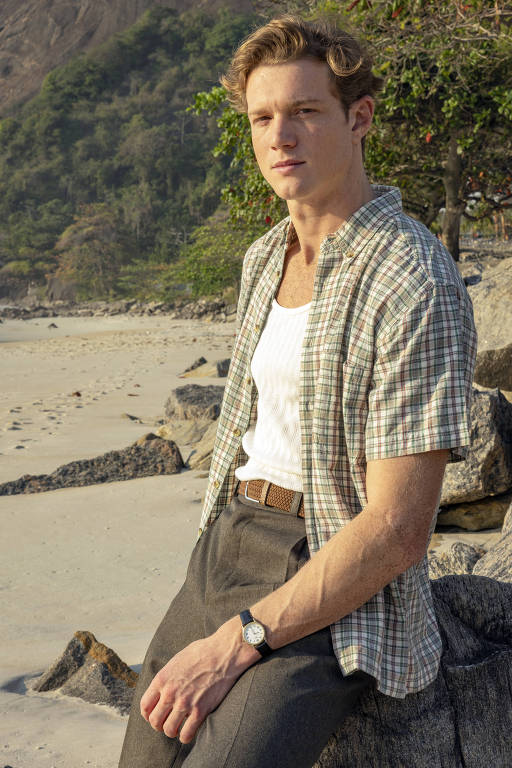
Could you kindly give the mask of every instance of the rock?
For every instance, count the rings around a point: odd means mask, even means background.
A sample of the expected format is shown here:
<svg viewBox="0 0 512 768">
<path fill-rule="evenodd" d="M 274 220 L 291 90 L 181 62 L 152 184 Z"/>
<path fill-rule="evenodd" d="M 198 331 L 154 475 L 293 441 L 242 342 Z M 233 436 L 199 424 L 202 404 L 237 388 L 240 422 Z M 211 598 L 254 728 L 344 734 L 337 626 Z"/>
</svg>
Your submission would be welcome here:
<svg viewBox="0 0 512 768">
<path fill-rule="evenodd" d="M 439 674 L 435 681 L 424 690 L 400 700 L 372 691 L 364 695 L 354 711 L 331 740 L 316 763 L 315 768 L 462 768 L 509 768 L 512 764 L 512 629 L 512 585 L 473 575 L 444 576 L 432 582 L 435 608 L 443 643 L 443 652 Z"/>
<path fill-rule="evenodd" d="M 17 480 L 0 484 L 0 495 L 11 495 L 23 493 L 34 493 L 68 487 L 84 486 L 163 474 L 178 474 L 184 466 L 183 460 L 177 445 L 171 441 L 165 440 L 151 432 L 138 439 L 128 449 L 114 450 L 92 459 L 78 460 L 62 466 L 49 475 L 24 475 Z"/>
<path fill-rule="evenodd" d="M 30 684 L 32 691 L 41 692 L 58 690 L 63 694 L 80 698 L 90 703 L 103 704 L 114 707 L 122 714 L 128 714 L 138 675 L 120 659 L 114 651 L 96 640 L 91 632 L 77 631 L 63 653 L 45 673 Z"/>
<path fill-rule="evenodd" d="M 502 389 L 508 391 L 512 391 L 512 342 L 506 346 L 496 349 L 488 349 L 478 353 L 476 361 L 474 376 L 474 381 L 482 386 Z"/>
<path fill-rule="evenodd" d="M 512 582 L 512 501 L 509 506 L 506 514 L 502 531 L 502 535 L 498 542 L 492 547 L 488 551 L 480 560 L 476 562 L 473 571 L 474 575 L 483 576 L 505 582 Z"/>
<path fill-rule="evenodd" d="M 509 533 L 507 532 L 512 532 L 512 502 L 506 513 L 503 523 L 502 530 L 502 534 Z"/>
<path fill-rule="evenodd" d="M 218 424 L 215 420 L 210 426 L 203 436 L 200 442 L 199 442 L 194 446 L 194 450 L 188 460 L 190 468 L 198 470 L 208 470 L 210 466 L 217 430 Z"/>
<path fill-rule="evenodd" d="M 208 362 L 207 361 L 203 356 L 201 356 L 192 363 L 192 365 L 185 369 L 182 375 L 189 372 L 194 370 Z"/>
<path fill-rule="evenodd" d="M 471 445 L 466 461 L 448 464 L 443 481 L 440 506 L 482 499 L 492 494 L 503 493 L 512 488 L 512 405 L 498 389 L 490 390 L 480 390 L 474 387 L 471 411 Z"/>
<path fill-rule="evenodd" d="M 126 413 L 121 414 L 121 418 L 127 419 L 131 421 L 133 421 L 137 423 L 143 423 L 141 419 L 140 418 L 125 412 Z"/>
<path fill-rule="evenodd" d="M 165 405 L 165 416 L 169 421 L 175 419 L 190 419 L 207 418 L 213 420 L 218 418 L 224 392 L 224 387 L 220 386 L 212 385 L 203 386 L 195 384 L 190 384 L 174 389 L 171 394 Z"/>
<path fill-rule="evenodd" d="M 437 519 L 437 525 L 452 526 L 457 526 L 466 530 L 476 531 L 501 527 L 512 498 L 512 493 L 509 492 L 505 494 L 488 497 L 480 501 L 443 508 L 439 513 Z"/>
<path fill-rule="evenodd" d="M 188 377 L 225 377 L 227 376 L 230 364 L 230 358 L 228 358 L 209 363 L 206 361 L 202 364 L 186 371 L 180 375 L 181 378 Z"/>
<path fill-rule="evenodd" d="M 476 563 L 485 553 L 484 550 L 462 542 L 455 542 L 451 547 L 449 552 L 435 553 L 437 552 L 430 552 L 428 557 L 429 563 L 429 575 L 431 579 L 435 579 L 449 575 L 456 575 L 471 574 Z"/>
<path fill-rule="evenodd" d="M 479 352 L 489 349 L 496 349 L 512 343 L 512 303 L 510 298 L 512 294 L 512 257 L 502 258 L 498 264 L 483 270 L 481 281 L 474 285 L 468 285 L 467 289 L 472 302 L 475 322 L 478 335 L 478 348 Z M 488 310 L 492 307 L 492 311 Z"/>
<path fill-rule="evenodd" d="M 212 424 L 212 419 L 203 418 L 195 420 L 174 420 L 159 427 L 154 433 L 167 440 L 172 440 L 180 446 L 190 446 L 199 442 L 203 437 L 205 433 Z"/>
</svg>

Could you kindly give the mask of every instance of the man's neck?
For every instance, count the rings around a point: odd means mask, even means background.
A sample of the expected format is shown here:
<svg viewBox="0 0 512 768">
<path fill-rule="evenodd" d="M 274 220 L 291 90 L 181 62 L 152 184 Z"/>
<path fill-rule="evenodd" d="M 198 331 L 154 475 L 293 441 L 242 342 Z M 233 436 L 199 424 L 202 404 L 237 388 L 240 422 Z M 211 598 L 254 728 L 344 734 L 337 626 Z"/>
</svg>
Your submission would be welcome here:
<svg viewBox="0 0 512 768">
<path fill-rule="evenodd" d="M 317 260 L 322 242 L 328 235 L 333 233 L 359 209 L 374 198 L 373 190 L 364 172 L 349 193 L 341 194 L 339 199 L 324 201 L 318 204 L 303 203 L 299 201 L 289 201 L 288 206 L 291 220 L 297 236 L 299 249 L 307 265 Z"/>
</svg>

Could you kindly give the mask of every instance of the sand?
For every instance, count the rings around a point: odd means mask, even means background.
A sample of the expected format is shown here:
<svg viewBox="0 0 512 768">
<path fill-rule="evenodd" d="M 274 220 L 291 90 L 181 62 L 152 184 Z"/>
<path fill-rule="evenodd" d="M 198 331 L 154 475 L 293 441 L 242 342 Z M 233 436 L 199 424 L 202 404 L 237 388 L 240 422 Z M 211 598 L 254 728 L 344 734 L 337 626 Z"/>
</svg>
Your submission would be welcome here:
<svg viewBox="0 0 512 768">
<path fill-rule="evenodd" d="M 21 768 L 77 768 L 84 765 L 112 768 L 116 765 L 127 720 L 109 709 L 53 694 L 27 694 L 23 681 L 40 673 L 60 654 L 76 630 L 89 630 L 137 670 L 156 626 L 182 582 L 191 549 L 195 543 L 206 480 L 201 472 L 185 471 L 175 476 L 161 476 L 43 493 L 0 498 L 2 521 L 0 580 L 3 596 L 0 631 L 0 764 Z M 0 483 L 28 473 L 46 473 L 71 460 L 96 456 L 116 448 L 124 448 L 155 427 L 153 423 L 164 416 L 164 404 L 172 388 L 191 382 L 177 376 L 201 354 L 211 361 L 230 356 L 235 325 L 171 320 L 163 317 L 111 317 L 5 320 L 0 326 L 2 383 L 0 397 Z M 125 412 L 139 417 L 142 425 L 123 417 Z M 200 379 L 201 384 L 220 384 L 218 379 Z M 59 328 L 47 328 L 53 321 Z"/>
<path fill-rule="evenodd" d="M 0 583 L 3 595 L 0 631 L 0 765 L 15 768 L 75 768 L 86 765 L 101 768 L 115 768 L 127 720 L 112 709 L 53 694 L 30 694 L 24 681 L 42 672 L 62 651 L 76 630 L 89 630 L 138 670 L 149 640 L 184 577 L 189 555 L 195 541 L 206 480 L 202 472 L 188 471 L 172 476 L 162 476 L 28 495 L 0 497 L 1 528 Z M 177 376 L 201 354 L 210 361 L 230 356 L 235 325 L 125 315 L 112 317 L 5 320 L 0 326 L 1 389 L 0 396 L 0 483 L 27 474 L 47 473 L 72 460 L 100 455 L 111 449 L 124 448 L 149 431 L 164 414 L 164 404 L 172 388 L 195 381 Z M 435 545 L 444 550 L 457 538 L 485 547 L 498 537 L 498 531 L 466 534 L 458 532 L 436 536 Z M 143 421 L 139 424 L 124 416 L 129 412 Z M 200 384 L 220 384 L 218 379 L 203 379 Z"/>
</svg>

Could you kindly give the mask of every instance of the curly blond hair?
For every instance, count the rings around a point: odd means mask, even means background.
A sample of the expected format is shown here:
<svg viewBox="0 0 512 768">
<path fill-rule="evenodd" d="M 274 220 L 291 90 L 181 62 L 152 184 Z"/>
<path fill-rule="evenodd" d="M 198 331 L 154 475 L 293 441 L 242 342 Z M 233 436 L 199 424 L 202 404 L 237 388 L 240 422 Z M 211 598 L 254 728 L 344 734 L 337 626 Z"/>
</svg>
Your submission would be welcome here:
<svg viewBox="0 0 512 768">
<path fill-rule="evenodd" d="M 382 87 L 383 80 L 372 73 L 372 58 L 355 37 L 327 21 L 307 21 L 298 16 L 287 14 L 274 19 L 251 33 L 240 45 L 234 54 L 226 74 L 220 78 L 221 84 L 226 88 L 228 100 L 238 112 L 247 112 L 246 88 L 248 76 L 258 66 L 264 64 L 277 64 L 308 57 L 316 58 L 327 63 L 335 90 L 347 116 L 350 105 L 366 94 L 373 97 Z"/>
</svg>

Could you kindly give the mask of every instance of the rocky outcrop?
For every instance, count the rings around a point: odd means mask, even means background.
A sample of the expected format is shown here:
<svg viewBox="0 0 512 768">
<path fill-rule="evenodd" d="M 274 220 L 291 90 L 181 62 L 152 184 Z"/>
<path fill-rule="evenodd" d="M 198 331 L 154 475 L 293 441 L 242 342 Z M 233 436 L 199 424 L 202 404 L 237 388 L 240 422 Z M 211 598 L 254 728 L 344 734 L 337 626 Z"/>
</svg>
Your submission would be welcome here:
<svg viewBox="0 0 512 768">
<path fill-rule="evenodd" d="M 0 484 L 0 495 L 11 495 L 25 493 L 33 493 L 56 489 L 118 481 L 163 474 L 175 474 L 180 472 L 184 465 L 180 452 L 176 444 L 149 432 L 126 449 L 110 451 L 98 457 L 74 461 L 60 467 L 49 475 L 24 475 L 17 480 Z"/>
<path fill-rule="evenodd" d="M 449 575 L 458 575 L 471 574 L 478 560 L 485 554 L 484 550 L 463 542 L 455 542 L 448 552 L 443 552 L 438 554 L 434 551 L 429 553 L 429 575 L 431 579 L 435 579 Z"/>
<path fill-rule="evenodd" d="M 494 546 L 490 548 L 486 554 L 476 562 L 473 571 L 474 575 L 485 576 L 499 581 L 512 582 L 512 501 L 505 516 L 502 530 L 502 534 L 499 540 Z"/>
<path fill-rule="evenodd" d="M 466 461 L 448 464 L 445 472 L 440 503 L 442 507 L 451 504 L 478 500 L 493 494 L 503 493 L 512 488 L 512 405 L 498 389 L 490 390 L 480 390 L 474 387 L 471 412 L 471 447 Z"/>
<path fill-rule="evenodd" d="M 194 447 L 191 455 L 188 460 L 190 468 L 198 470 L 209 470 L 217 431 L 218 424 L 216 421 L 211 423 L 209 428 L 207 429 L 202 438 Z"/>
<path fill-rule="evenodd" d="M 481 768 L 486 765 L 496 768 L 509 768 L 512 763 L 512 630 L 512 585 L 473 575 L 444 577 L 432 582 L 435 606 L 443 643 L 443 652 L 439 674 L 435 681 L 423 691 L 408 695 L 405 700 L 397 700 L 373 691 L 363 697 L 357 708 L 326 747 L 314 768 L 461 768 Z"/>
<path fill-rule="evenodd" d="M 192 367 L 180 374 L 180 378 L 194 378 L 217 377 L 227 377 L 230 364 L 230 358 L 223 359 L 212 362 L 208 362 L 205 358 L 200 358 L 203 362 L 198 365 L 194 363 Z"/>
<path fill-rule="evenodd" d="M 24 284 L 23 289 L 24 298 L 15 303 L 0 307 L 0 317 L 15 319 L 30 319 L 40 317 L 56 317 L 60 315 L 65 316 L 84 317 L 113 316 L 121 314 L 136 315 L 166 315 L 173 319 L 189 319 L 202 320 L 208 322 L 229 322 L 234 321 L 236 313 L 236 306 L 227 304 L 222 300 L 211 301 L 201 300 L 190 302 L 169 302 L 159 301 L 141 302 L 133 300 L 121 299 L 110 301 L 94 301 L 77 303 L 66 301 L 57 301 L 50 303 L 42 303 L 35 297 L 25 297 L 26 287 Z"/>
<path fill-rule="evenodd" d="M 120 659 L 114 651 L 96 640 L 95 636 L 90 632 L 78 631 L 66 647 L 63 653 L 45 673 L 28 685 L 32 691 L 39 692 L 58 691 L 63 694 L 80 698 L 90 703 L 107 705 L 115 708 L 122 714 L 128 714 L 138 675 Z"/>
<path fill-rule="evenodd" d="M 195 384 L 188 384 L 173 390 L 165 405 L 165 417 L 170 421 L 174 419 L 183 420 L 202 419 L 204 418 L 214 420 L 218 418 L 220 411 L 224 390 L 223 386 L 209 385 L 203 386 Z"/>
<path fill-rule="evenodd" d="M 480 281 L 473 285 L 468 285 L 467 289 L 472 301 L 476 328 L 478 333 L 478 348 L 479 352 L 489 349 L 496 349 L 512 343 L 512 302 L 510 298 L 512 294 L 512 256 L 501 260 L 495 265 L 482 271 Z M 488 310 L 492 307 L 492 311 Z"/>
<path fill-rule="evenodd" d="M 466 530 L 475 531 L 501 527 L 506 513 L 512 498 L 512 493 L 508 493 L 488 497 L 479 501 L 443 508 L 438 515 L 437 525 L 448 526 L 457 526 Z"/>
<path fill-rule="evenodd" d="M 483 386 L 487 387 L 498 388 L 508 391 L 512 391 L 512 343 L 496 349 L 488 349 L 478 353 L 476 361 L 474 376 L 474 381 Z"/>
</svg>

